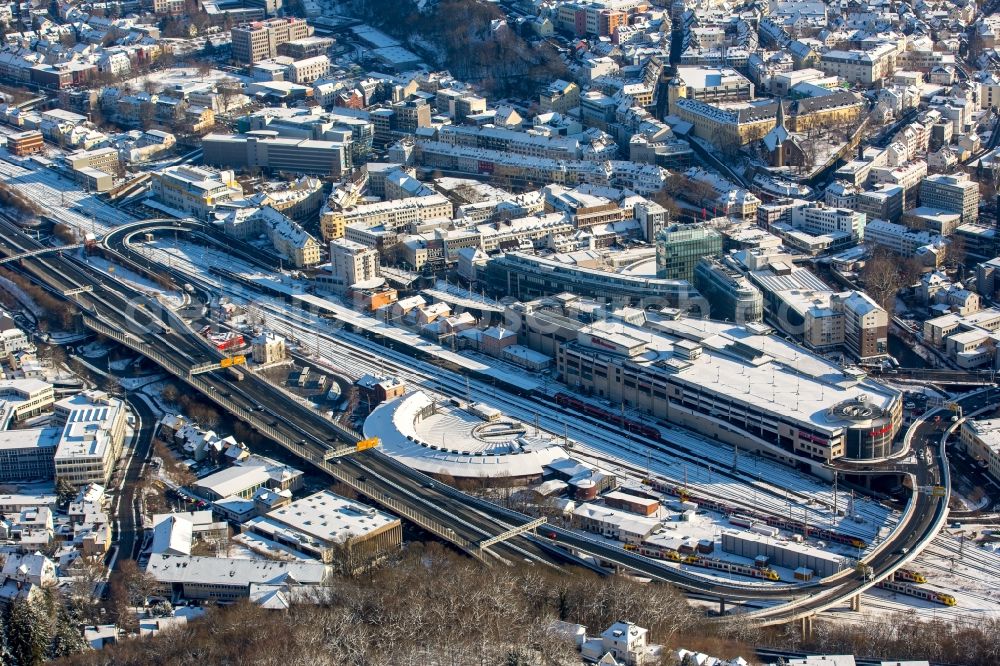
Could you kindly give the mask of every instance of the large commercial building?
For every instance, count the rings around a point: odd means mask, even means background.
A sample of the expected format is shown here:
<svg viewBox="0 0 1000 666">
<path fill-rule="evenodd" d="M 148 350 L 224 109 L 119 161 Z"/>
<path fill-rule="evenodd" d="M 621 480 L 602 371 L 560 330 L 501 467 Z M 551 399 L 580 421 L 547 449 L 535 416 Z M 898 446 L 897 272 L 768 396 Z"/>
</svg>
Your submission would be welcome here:
<svg viewBox="0 0 1000 666">
<path fill-rule="evenodd" d="M 755 286 L 740 272 L 712 257 L 702 257 L 694 268 L 694 284 L 698 291 L 708 302 L 710 310 L 709 316 L 713 319 L 745 323 L 760 322 L 763 318 L 763 297 L 759 289 Z"/>
<path fill-rule="evenodd" d="M 954 174 L 934 174 L 929 176 L 922 181 L 920 187 L 920 205 L 960 214 L 962 224 L 975 223 L 978 219 L 978 207 L 980 199 L 979 184 L 971 180 L 967 174 L 961 173 Z"/>
<path fill-rule="evenodd" d="M 422 391 L 415 391 L 383 401 L 364 422 L 365 437 L 378 437 L 385 454 L 427 474 L 462 479 L 495 479 L 502 485 L 525 482 L 542 477 L 544 467 L 566 456 L 557 439 L 530 433 L 524 424 L 483 403 L 438 401 Z M 480 349 L 499 356 L 503 350 L 518 349 L 523 354 L 532 350 L 514 346 L 516 335 L 510 331 L 493 328 L 484 331 Z"/>
<path fill-rule="evenodd" d="M 705 224 L 675 224 L 659 231 L 655 236 L 656 258 L 656 278 L 664 279 L 693 281 L 695 267 L 702 257 L 718 257 L 722 250 L 722 237 L 716 230 Z"/>
<path fill-rule="evenodd" d="M 305 20 L 296 18 L 287 18 L 243 24 L 232 28 L 231 33 L 233 59 L 240 63 L 251 64 L 276 57 L 280 45 L 311 36 L 312 30 Z"/>
<path fill-rule="evenodd" d="M 760 451 L 789 462 L 815 461 L 822 464 L 838 458 L 869 459 L 887 456 L 902 420 L 900 393 L 828 361 L 774 335 L 756 324 L 746 328 L 725 323 L 700 320 L 647 317 L 642 327 L 616 322 L 599 322 L 579 327 L 576 338 L 558 346 L 558 371 L 563 383 L 613 403 L 629 405 L 716 439 Z"/>
</svg>

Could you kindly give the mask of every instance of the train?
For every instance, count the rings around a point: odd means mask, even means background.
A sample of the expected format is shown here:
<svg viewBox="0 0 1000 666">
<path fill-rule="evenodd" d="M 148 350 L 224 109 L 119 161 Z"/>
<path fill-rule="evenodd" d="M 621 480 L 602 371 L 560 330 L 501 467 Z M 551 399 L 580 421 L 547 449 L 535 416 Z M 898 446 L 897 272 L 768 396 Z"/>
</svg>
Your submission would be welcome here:
<svg viewBox="0 0 1000 666">
<path fill-rule="evenodd" d="M 877 587 L 910 596 L 938 603 L 947 606 L 955 606 L 957 603 L 955 597 L 949 594 L 921 588 L 909 583 L 895 581 L 885 580 L 878 583 Z"/>
<path fill-rule="evenodd" d="M 558 393 L 553 397 L 558 405 L 618 426 L 631 433 L 637 434 L 654 441 L 663 442 L 662 435 L 659 430 L 649 425 L 629 419 L 620 414 L 616 414 L 564 393 Z"/>
<path fill-rule="evenodd" d="M 683 554 L 674 549 L 645 544 L 638 545 L 626 544 L 626 549 L 647 557 L 678 562 L 689 565 L 713 569 L 740 575 L 774 581 L 781 581 L 778 573 L 769 567 L 759 567 L 751 565 L 744 565 L 737 563 L 704 556 L 700 554 Z"/>
<path fill-rule="evenodd" d="M 900 581 L 904 581 L 921 584 L 927 582 L 926 577 L 921 573 L 908 569 L 903 569 L 901 568 L 896 571 L 894 575 L 894 580 Z"/>
<path fill-rule="evenodd" d="M 741 507 L 736 507 L 714 499 L 699 495 L 690 489 L 661 478 L 654 477 L 644 480 L 645 484 L 658 491 L 677 497 L 682 501 L 692 500 L 703 508 L 719 512 L 736 518 L 736 522 L 730 517 L 730 523 L 743 526 L 747 522 L 760 522 L 771 526 L 823 540 L 848 545 L 860 549 L 867 547 L 867 543 L 861 538 L 834 530 L 809 526 L 802 521 L 782 516 L 768 515 Z"/>
</svg>

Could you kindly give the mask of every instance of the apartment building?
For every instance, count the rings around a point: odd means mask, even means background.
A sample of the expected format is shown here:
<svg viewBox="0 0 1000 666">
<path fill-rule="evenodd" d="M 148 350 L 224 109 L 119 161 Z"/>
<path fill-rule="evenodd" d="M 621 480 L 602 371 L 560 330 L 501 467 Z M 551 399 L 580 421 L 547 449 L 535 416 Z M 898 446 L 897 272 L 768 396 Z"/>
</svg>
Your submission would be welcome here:
<svg viewBox="0 0 1000 666">
<path fill-rule="evenodd" d="M 269 331 L 265 331 L 258 336 L 254 337 L 251 342 L 252 357 L 255 363 L 262 364 L 267 364 L 276 362 L 285 359 L 286 355 L 286 346 L 284 338 L 277 335 Z"/>
<path fill-rule="evenodd" d="M 379 277 L 380 273 L 378 250 L 343 238 L 331 240 L 330 245 L 330 260 L 331 286 L 334 291 L 345 292 L 353 285 L 370 281 Z"/>
<path fill-rule="evenodd" d="M 887 335 L 888 331 L 888 313 L 863 292 L 853 291 L 835 295 L 831 300 L 833 312 L 842 314 L 844 321 L 844 347 L 857 359 L 863 362 L 883 358 L 888 355 Z"/>
<path fill-rule="evenodd" d="M 562 80 L 556 80 L 550 84 L 540 95 L 539 103 L 542 110 L 566 114 L 570 109 L 580 105 L 580 87 L 575 83 Z"/>
<path fill-rule="evenodd" d="M 980 193 L 978 183 L 970 179 L 968 174 L 962 173 L 953 174 L 933 174 L 923 179 L 920 186 L 920 205 L 960 214 L 962 224 L 975 223 L 978 219 L 978 210 L 980 199 Z"/>
<path fill-rule="evenodd" d="M 231 32 L 232 46 L 232 56 L 235 61 L 245 64 L 252 64 L 279 56 L 278 47 L 283 44 L 311 36 L 313 30 L 303 19 L 293 18 L 284 18 L 243 24 L 232 28 Z"/>
<path fill-rule="evenodd" d="M 65 479 L 75 486 L 82 486 L 93 483 L 107 486 L 123 447 L 126 427 L 126 407 L 122 401 L 98 390 L 88 390 L 55 403 L 53 423 L 60 429 L 60 440 L 54 459 L 55 475 L 57 479 Z"/>
<path fill-rule="evenodd" d="M 895 69 L 897 49 L 895 45 L 885 44 L 869 50 L 854 50 L 850 51 L 840 50 L 831 50 L 821 54 L 817 67 L 828 75 L 837 76 L 847 81 L 868 87 L 882 83 L 894 73 Z"/>
<path fill-rule="evenodd" d="M 285 257 L 297 268 L 305 268 L 318 264 L 321 257 L 321 247 L 318 241 L 298 223 L 269 206 L 259 207 L 246 206 L 231 209 L 222 221 L 226 233 L 234 237 L 247 240 L 266 234 L 276 253 Z"/>
<path fill-rule="evenodd" d="M 152 191 L 155 198 L 164 205 L 201 220 L 208 220 L 219 204 L 228 202 L 243 196 L 243 192 L 231 170 L 218 171 L 203 167 L 180 165 L 163 168 L 152 173 Z"/>
<path fill-rule="evenodd" d="M 453 206 L 450 200 L 442 195 L 436 194 L 429 196 L 407 198 L 355 206 L 340 210 L 327 209 L 321 214 L 320 225 L 322 237 L 327 241 L 343 237 L 345 227 L 349 225 L 357 225 L 369 228 L 381 226 L 395 230 L 416 223 L 425 222 L 436 219 L 451 219 L 453 214 Z"/>
</svg>

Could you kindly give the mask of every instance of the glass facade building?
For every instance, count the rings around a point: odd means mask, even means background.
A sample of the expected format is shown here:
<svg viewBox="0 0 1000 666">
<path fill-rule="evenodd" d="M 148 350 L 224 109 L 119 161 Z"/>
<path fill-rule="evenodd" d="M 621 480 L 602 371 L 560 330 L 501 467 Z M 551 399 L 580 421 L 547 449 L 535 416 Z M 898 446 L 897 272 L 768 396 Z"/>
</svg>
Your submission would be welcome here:
<svg viewBox="0 0 1000 666">
<path fill-rule="evenodd" d="M 703 224 L 675 224 L 661 230 L 655 237 L 657 277 L 661 279 L 679 279 L 693 282 L 695 267 L 700 259 L 707 256 L 716 257 L 722 252 L 722 236 L 712 228 Z"/>
</svg>

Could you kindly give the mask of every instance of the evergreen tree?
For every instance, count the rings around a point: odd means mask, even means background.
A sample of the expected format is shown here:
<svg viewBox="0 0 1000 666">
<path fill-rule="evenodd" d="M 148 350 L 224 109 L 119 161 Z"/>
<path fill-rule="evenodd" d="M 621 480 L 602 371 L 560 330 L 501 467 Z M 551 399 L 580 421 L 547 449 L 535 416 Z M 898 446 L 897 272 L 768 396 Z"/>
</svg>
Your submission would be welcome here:
<svg viewBox="0 0 1000 666">
<path fill-rule="evenodd" d="M 12 662 L 18 666 L 38 666 L 44 662 L 50 641 L 50 619 L 39 604 L 25 599 L 18 599 L 10 605 L 7 627 L 7 641 L 13 658 Z"/>
<path fill-rule="evenodd" d="M 51 641 L 48 652 L 48 658 L 53 659 L 64 657 L 80 653 L 86 650 L 88 645 L 80 629 L 80 622 L 64 604 L 60 604 L 57 611 Z"/>
<path fill-rule="evenodd" d="M 8 636 L 7 619 L 8 612 L 0 612 L 0 664 L 12 666 L 17 666 L 10 649 L 7 636 Z"/>
</svg>

